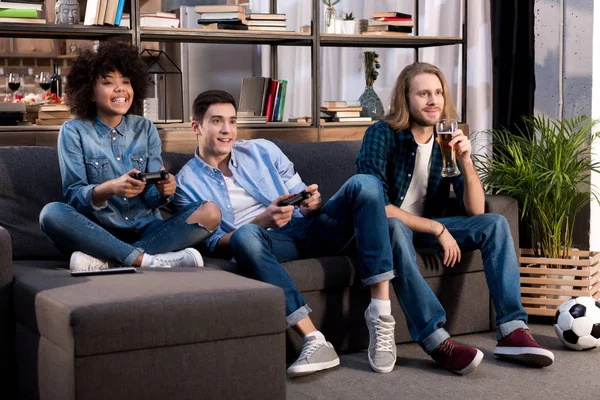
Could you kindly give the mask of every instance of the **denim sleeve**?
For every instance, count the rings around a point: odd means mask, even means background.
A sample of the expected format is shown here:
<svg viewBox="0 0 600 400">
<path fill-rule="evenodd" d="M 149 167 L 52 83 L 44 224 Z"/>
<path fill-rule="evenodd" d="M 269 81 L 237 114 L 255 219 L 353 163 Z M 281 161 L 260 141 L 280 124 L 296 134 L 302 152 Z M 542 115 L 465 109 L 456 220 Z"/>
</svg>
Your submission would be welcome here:
<svg viewBox="0 0 600 400">
<path fill-rule="evenodd" d="M 376 124 L 369 127 L 364 135 L 362 145 L 355 162 L 356 173 L 361 174 L 367 174 L 375 176 L 382 182 L 385 204 L 390 204 L 388 196 L 388 182 L 386 173 L 389 147 L 386 143 L 385 139 L 387 134 L 385 127 L 380 124 Z"/>
<path fill-rule="evenodd" d="M 67 203 L 83 214 L 90 214 L 94 211 L 105 209 L 107 205 L 106 201 L 101 207 L 94 206 L 93 202 L 92 193 L 95 184 L 89 184 L 86 169 L 82 144 L 79 131 L 75 128 L 75 124 L 67 122 L 62 125 L 58 136 L 57 146 L 62 182 L 62 188 L 63 194 L 67 200 Z"/>
<path fill-rule="evenodd" d="M 148 155 L 147 170 L 141 172 L 158 172 L 163 165 L 161 156 L 162 144 L 157 130 L 153 123 L 148 120 L 147 119 L 145 128 L 148 133 Z M 158 208 L 167 203 L 174 197 L 172 196 L 163 196 L 158 190 L 155 185 L 149 185 L 142 194 L 144 203 L 151 208 Z"/>
<path fill-rule="evenodd" d="M 290 193 L 298 193 L 305 189 L 307 186 L 302 180 L 299 174 L 295 171 L 293 163 L 289 159 L 275 144 L 268 142 L 270 147 L 269 151 L 273 160 L 275 167 L 276 167 L 281 178 Z"/>
<path fill-rule="evenodd" d="M 205 246 L 209 249 L 210 252 L 214 252 L 216 248 L 216 246 L 221 237 L 222 237 L 228 233 L 219 225 L 219 226 L 213 234 L 213 235 L 208 238 L 205 242 Z"/>
</svg>

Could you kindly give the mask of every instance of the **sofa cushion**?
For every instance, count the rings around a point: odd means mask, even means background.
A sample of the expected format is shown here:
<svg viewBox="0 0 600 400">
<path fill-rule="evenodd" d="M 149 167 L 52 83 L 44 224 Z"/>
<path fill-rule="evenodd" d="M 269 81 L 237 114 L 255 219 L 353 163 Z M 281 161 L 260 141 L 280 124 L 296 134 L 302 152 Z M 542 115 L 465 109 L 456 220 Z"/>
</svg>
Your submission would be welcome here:
<svg viewBox="0 0 600 400">
<path fill-rule="evenodd" d="M 324 201 L 328 200 L 355 172 L 354 162 L 362 143 L 361 141 L 308 142 L 291 142 L 279 140 L 273 140 L 294 164 L 296 170 L 307 185 L 317 183 Z"/>
<path fill-rule="evenodd" d="M 61 180 L 56 148 L 46 147 L 0 147 L 0 225 L 7 229 L 12 238 L 13 254 L 13 259 L 58 259 L 64 257 L 47 238 L 39 226 L 39 214 L 41 210 L 47 203 L 55 201 L 64 201 L 61 191 Z"/>
<path fill-rule="evenodd" d="M 285 328 L 283 291 L 277 287 L 211 268 L 187 269 L 144 269 L 132 274 L 78 277 L 72 277 L 61 261 L 16 261 L 15 265 L 14 300 L 17 322 L 40 334 L 70 354 L 80 356 L 203 342 L 284 332 Z"/>
</svg>

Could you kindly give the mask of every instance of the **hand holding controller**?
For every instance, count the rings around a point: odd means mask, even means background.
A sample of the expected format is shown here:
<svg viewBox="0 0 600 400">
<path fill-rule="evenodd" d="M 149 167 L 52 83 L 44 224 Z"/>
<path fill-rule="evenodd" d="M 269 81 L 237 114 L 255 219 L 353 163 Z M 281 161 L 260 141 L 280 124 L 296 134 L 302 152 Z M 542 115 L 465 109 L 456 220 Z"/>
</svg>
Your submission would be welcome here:
<svg viewBox="0 0 600 400">
<path fill-rule="evenodd" d="M 149 173 L 142 173 L 142 172 L 134 174 L 132 177 L 143 182 L 146 182 L 146 184 L 154 184 L 161 180 L 165 180 L 169 179 L 169 173 L 165 170 L 161 170 L 161 171 Z"/>
<path fill-rule="evenodd" d="M 282 207 L 283 206 L 287 206 L 291 205 L 294 206 L 311 197 L 311 193 L 308 192 L 304 190 L 303 191 L 278 203 L 278 206 Z"/>
</svg>

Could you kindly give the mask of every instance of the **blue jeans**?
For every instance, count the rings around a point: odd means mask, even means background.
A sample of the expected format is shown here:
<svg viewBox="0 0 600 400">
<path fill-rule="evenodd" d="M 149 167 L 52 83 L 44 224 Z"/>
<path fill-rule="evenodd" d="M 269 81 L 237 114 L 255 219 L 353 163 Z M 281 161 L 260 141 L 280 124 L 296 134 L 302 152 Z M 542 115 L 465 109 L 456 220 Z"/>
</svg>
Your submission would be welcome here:
<svg viewBox="0 0 600 400">
<path fill-rule="evenodd" d="M 497 214 L 484 214 L 471 217 L 450 217 L 434 219 L 444 224 L 457 242 L 462 251 L 480 249 L 482 253 L 484 272 L 496 313 L 497 331 L 497 339 L 502 338 L 518 328 L 526 328 L 527 315 L 521 304 L 520 283 L 517 259 L 509 226 L 505 218 Z M 411 337 L 429 353 L 450 335 L 442 328 L 446 320 L 446 314 L 441 304 L 420 273 L 416 263 L 415 247 L 442 249 L 436 237 L 430 234 L 414 233 L 399 219 L 389 218 L 388 223 L 397 278 L 391 280 L 405 315 Z"/>
<path fill-rule="evenodd" d="M 99 259 L 121 265 L 130 266 L 140 254 L 145 253 L 152 255 L 178 250 L 198 244 L 210 236 L 213 232 L 196 223 L 189 223 L 185 222 L 204 202 L 193 203 L 167 219 L 157 219 L 140 232 L 113 231 L 106 229 L 77 211 L 76 209 L 66 203 L 54 202 L 46 205 L 40 213 L 40 226 L 52 242 L 62 251 L 66 254 L 75 251 L 81 251 Z"/>
<path fill-rule="evenodd" d="M 357 249 L 360 270 L 363 284 L 368 285 L 390 280 L 394 275 L 381 182 L 375 177 L 368 175 L 355 175 L 349 179 L 331 199 L 324 204 L 317 215 L 307 218 L 294 218 L 282 228 L 268 230 L 253 224 L 248 224 L 241 227 L 232 235 L 230 243 L 234 257 L 245 274 L 258 280 L 278 286 L 284 290 L 286 302 L 286 322 L 288 327 L 293 326 L 308 315 L 311 311 L 289 275 L 282 266 L 282 262 L 306 258 L 336 255 L 351 247 Z"/>
</svg>

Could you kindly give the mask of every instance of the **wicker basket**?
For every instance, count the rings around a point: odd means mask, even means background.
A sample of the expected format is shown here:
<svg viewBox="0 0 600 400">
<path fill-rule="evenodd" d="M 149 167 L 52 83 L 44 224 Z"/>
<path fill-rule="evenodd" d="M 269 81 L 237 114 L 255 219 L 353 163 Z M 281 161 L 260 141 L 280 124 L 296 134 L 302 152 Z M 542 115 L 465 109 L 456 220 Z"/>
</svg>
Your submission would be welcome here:
<svg viewBox="0 0 600 400">
<path fill-rule="evenodd" d="M 518 254 L 520 275 L 522 302 L 525 309 L 529 315 L 554 316 L 558 307 L 568 298 L 582 296 L 590 296 L 600 301 L 600 253 L 596 252 L 575 250 L 571 251 L 569 259 L 560 259 L 533 257 L 533 249 L 520 249 Z"/>
</svg>

